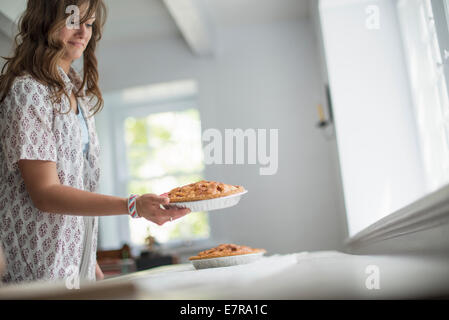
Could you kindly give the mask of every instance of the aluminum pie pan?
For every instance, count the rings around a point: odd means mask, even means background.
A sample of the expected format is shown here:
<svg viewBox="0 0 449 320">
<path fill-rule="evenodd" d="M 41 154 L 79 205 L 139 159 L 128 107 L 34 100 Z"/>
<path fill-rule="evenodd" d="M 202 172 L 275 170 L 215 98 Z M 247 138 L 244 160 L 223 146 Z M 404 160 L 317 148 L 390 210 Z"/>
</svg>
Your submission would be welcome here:
<svg viewBox="0 0 449 320">
<path fill-rule="evenodd" d="M 249 191 L 245 190 L 244 191 L 236 194 L 232 194 L 228 196 L 223 197 L 204 200 L 193 201 L 185 202 L 175 202 L 164 206 L 169 208 L 172 207 L 187 208 L 191 210 L 191 212 L 209 211 L 226 208 L 234 206 L 238 204 L 240 200 L 242 195 L 246 194 Z"/>
<path fill-rule="evenodd" d="M 238 265 L 251 263 L 260 259 L 265 254 L 265 250 L 260 252 L 239 255 L 211 258 L 190 260 L 195 268 L 197 270 L 201 269 L 222 267 L 226 267 Z"/>
</svg>

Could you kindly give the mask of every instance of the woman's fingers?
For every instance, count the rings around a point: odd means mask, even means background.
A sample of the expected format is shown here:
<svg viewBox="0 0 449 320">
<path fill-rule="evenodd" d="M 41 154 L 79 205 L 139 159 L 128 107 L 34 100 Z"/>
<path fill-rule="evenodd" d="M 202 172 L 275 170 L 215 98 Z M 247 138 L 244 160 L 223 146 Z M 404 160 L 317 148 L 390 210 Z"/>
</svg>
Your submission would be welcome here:
<svg viewBox="0 0 449 320">
<path fill-rule="evenodd" d="M 156 203 L 164 205 L 164 204 L 168 204 L 170 201 L 171 200 L 167 197 L 163 196 L 159 196 L 155 194 L 149 194 L 148 196 Z"/>
<path fill-rule="evenodd" d="M 168 215 L 173 219 L 171 220 L 175 220 L 182 217 L 191 212 L 190 209 L 184 208 L 177 208 L 173 209 L 165 210 Z"/>
<path fill-rule="evenodd" d="M 169 207 L 166 209 L 160 209 L 158 210 L 158 214 L 165 216 L 172 217 L 173 219 L 181 217 L 189 213 L 190 213 L 190 209 L 184 208 L 179 208 Z"/>
<path fill-rule="evenodd" d="M 155 194 L 145 194 L 141 196 L 145 201 L 146 202 L 148 201 L 149 203 L 158 205 L 162 204 L 163 205 L 168 204 L 170 201 L 168 197 L 159 196 Z"/>
<path fill-rule="evenodd" d="M 163 196 L 159 196 L 155 194 L 144 194 L 137 199 L 137 208 L 139 215 L 159 225 L 163 225 L 164 223 L 178 219 L 191 212 L 190 209 L 184 208 L 180 208 L 172 206 L 166 206 L 170 203 L 169 198 Z"/>
<path fill-rule="evenodd" d="M 182 217 L 191 212 L 190 209 L 184 208 L 170 208 L 164 210 L 160 209 L 158 213 L 158 217 L 157 218 L 160 226 L 161 225 L 169 221 L 173 221 Z"/>
</svg>

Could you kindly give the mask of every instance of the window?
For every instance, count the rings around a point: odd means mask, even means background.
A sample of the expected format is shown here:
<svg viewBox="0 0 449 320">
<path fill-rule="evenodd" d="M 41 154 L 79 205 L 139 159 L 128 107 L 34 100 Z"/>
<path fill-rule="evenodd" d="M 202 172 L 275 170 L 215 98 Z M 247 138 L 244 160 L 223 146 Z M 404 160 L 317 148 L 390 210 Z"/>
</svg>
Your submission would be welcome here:
<svg viewBox="0 0 449 320">
<path fill-rule="evenodd" d="M 369 2 L 362 0 L 347 1 L 343 0 L 320 0 L 319 7 L 326 61 L 332 98 L 336 133 L 350 238 L 391 215 L 449 184 L 449 149 L 447 72 L 448 68 L 444 53 L 449 47 L 441 47 L 449 40 L 445 5 L 443 0 L 380 0 Z M 435 11 L 435 6 L 442 7 Z"/>
<path fill-rule="evenodd" d="M 142 194 L 147 193 L 162 194 L 178 186 L 194 182 L 204 178 L 204 164 L 202 147 L 200 114 L 197 105 L 197 82 L 189 79 L 164 83 L 139 86 L 105 94 L 105 102 L 108 106 L 98 119 L 97 126 L 102 144 L 102 175 L 101 192 L 125 197 L 132 193 Z M 195 212 L 175 221 L 159 226 L 144 219 L 133 219 L 125 215 L 100 218 L 100 242 L 103 248 L 115 248 L 127 243 L 137 255 L 148 235 L 154 236 L 159 243 L 165 243 L 170 246 L 180 243 L 209 238 L 210 230 L 207 212 Z"/>
<path fill-rule="evenodd" d="M 189 109 L 181 111 L 173 111 L 154 113 L 141 117 L 129 116 L 124 121 L 127 168 L 128 168 L 127 193 L 136 193 L 140 194 L 149 193 L 161 194 L 170 190 L 175 187 L 198 181 L 203 179 L 203 161 L 201 139 L 201 129 L 199 113 L 197 109 Z M 205 238 L 209 237 L 209 229 L 207 216 L 205 212 L 194 212 L 178 220 L 159 226 L 146 220 L 129 218 L 130 235 L 132 244 L 144 244 L 145 239 L 150 233 L 159 242 L 163 243 L 171 240 Z"/>
</svg>

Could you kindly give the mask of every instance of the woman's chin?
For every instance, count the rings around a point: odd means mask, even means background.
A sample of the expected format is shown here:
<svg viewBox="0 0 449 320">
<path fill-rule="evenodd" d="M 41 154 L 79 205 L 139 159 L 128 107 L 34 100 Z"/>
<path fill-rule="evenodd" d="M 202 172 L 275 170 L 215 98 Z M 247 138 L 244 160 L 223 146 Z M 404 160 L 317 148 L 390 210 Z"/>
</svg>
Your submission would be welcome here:
<svg viewBox="0 0 449 320">
<path fill-rule="evenodd" d="M 82 57 L 83 56 L 83 52 L 79 53 L 71 55 L 71 60 L 76 60 Z"/>
<path fill-rule="evenodd" d="M 73 61 L 77 60 L 82 57 L 82 54 L 78 54 L 68 55 L 66 54 L 63 59 L 64 61 L 72 63 Z"/>
<path fill-rule="evenodd" d="M 84 49 L 79 48 L 81 49 L 70 50 L 66 50 L 65 55 L 64 53 L 64 58 L 68 60 L 74 60 L 78 59 L 83 56 L 84 50 Z"/>
</svg>

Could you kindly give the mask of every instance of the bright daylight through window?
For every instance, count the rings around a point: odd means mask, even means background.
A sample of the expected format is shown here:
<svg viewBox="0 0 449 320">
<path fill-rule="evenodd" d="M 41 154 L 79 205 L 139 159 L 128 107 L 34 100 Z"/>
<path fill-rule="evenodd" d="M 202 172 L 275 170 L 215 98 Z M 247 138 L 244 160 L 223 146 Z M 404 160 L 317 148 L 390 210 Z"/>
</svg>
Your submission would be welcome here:
<svg viewBox="0 0 449 320">
<path fill-rule="evenodd" d="M 149 193 L 162 194 L 176 187 L 203 179 L 203 155 L 201 141 L 201 126 L 199 112 L 195 108 L 181 111 L 153 113 L 143 117 L 128 117 L 124 122 L 126 146 L 126 157 L 129 174 L 127 184 L 127 192 L 140 194 Z M 132 244 L 140 245 L 145 243 L 145 238 L 150 235 L 155 238 L 158 242 L 162 243 L 172 240 L 190 240 L 209 237 L 209 226 L 206 212 L 194 212 L 176 221 L 159 226 L 151 222 L 140 219 L 130 219 L 130 232 Z"/>
</svg>

